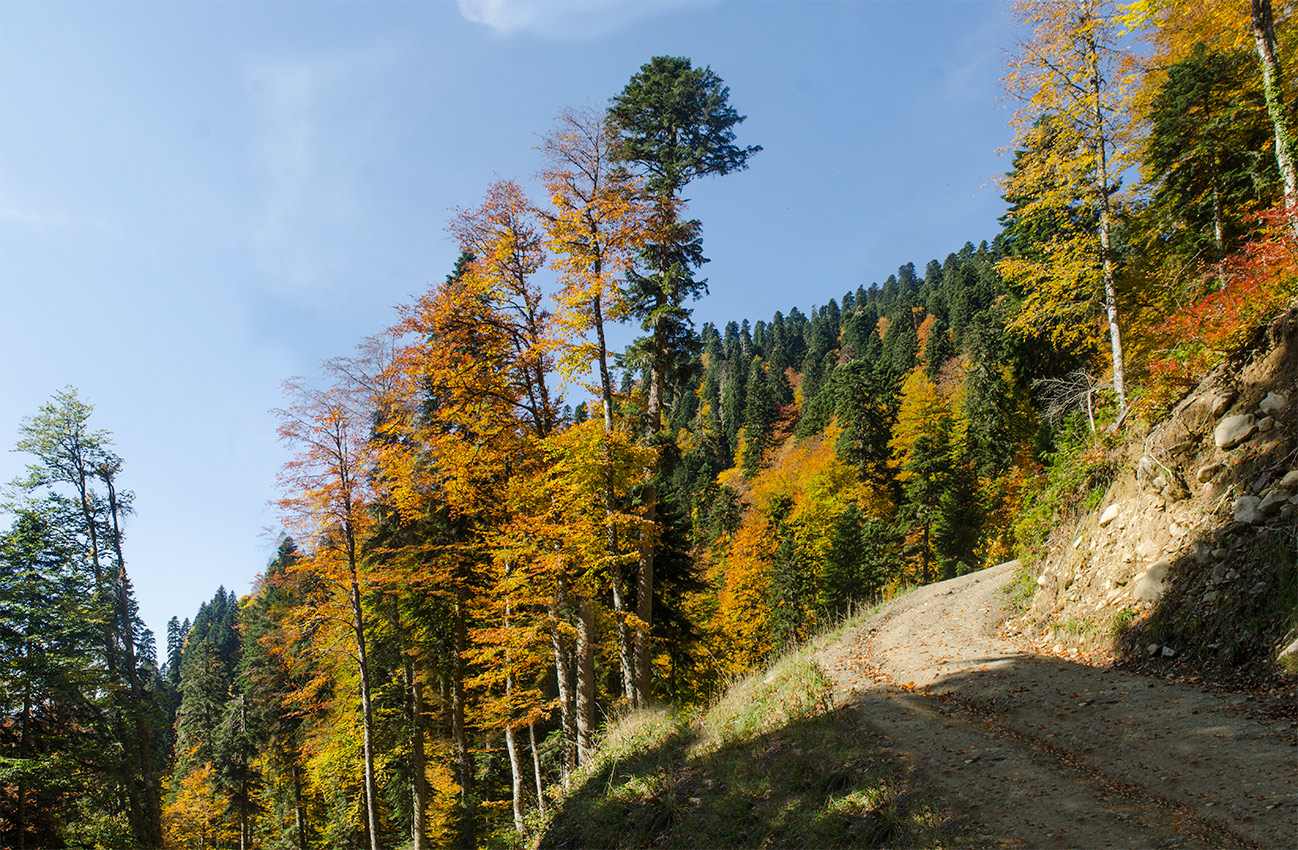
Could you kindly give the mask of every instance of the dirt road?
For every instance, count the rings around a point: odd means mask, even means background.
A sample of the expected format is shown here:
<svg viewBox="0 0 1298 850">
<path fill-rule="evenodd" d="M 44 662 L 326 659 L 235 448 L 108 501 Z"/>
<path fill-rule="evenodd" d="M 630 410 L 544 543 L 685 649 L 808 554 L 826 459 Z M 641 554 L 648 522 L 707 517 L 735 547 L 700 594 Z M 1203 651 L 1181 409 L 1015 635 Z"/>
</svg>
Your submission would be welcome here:
<svg viewBox="0 0 1298 850">
<path fill-rule="evenodd" d="M 1195 847 L 1298 848 L 1298 732 L 1290 723 L 1249 720 L 1230 700 L 1181 685 L 1036 654 L 995 633 L 1003 615 L 1001 589 L 1012 576 L 1008 565 L 928 586 L 902 597 L 819 653 L 818 659 L 836 683 L 836 701 L 856 706 L 896 752 L 932 782 L 952 814 L 971 822 L 985 845 L 1008 847 Z"/>
</svg>

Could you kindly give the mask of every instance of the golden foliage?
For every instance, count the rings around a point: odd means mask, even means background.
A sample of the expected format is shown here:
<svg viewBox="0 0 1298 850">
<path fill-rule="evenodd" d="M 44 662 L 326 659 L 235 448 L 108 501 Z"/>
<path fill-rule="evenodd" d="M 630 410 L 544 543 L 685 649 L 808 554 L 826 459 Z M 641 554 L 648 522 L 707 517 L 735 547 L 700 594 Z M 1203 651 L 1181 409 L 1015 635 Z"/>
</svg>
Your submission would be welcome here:
<svg viewBox="0 0 1298 850">
<path fill-rule="evenodd" d="M 168 848 L 205 848 L 217 846 L 229 846 L 238 842 L 238 828 L 226 815 L 227 801 L 215 788 L 215 769 L 209 761 L 189 772 L 164 802 L 162 817 L 165 843 Z"/>
</svg>

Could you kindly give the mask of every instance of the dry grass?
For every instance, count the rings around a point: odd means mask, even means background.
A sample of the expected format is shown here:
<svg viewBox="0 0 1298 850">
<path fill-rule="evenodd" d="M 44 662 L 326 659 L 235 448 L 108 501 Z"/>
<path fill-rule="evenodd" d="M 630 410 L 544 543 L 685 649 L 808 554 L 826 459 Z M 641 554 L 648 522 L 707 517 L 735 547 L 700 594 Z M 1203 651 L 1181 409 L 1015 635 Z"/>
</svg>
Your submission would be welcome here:
<svg viewBox="0 0 1298 850">
<path fill-rule="evenodd" d="M 574 781 L 573 788 L 538 835 L 537 847 L 845 847 L 945 847 L 956 843 L 949 826 L 930 802 L 917 793 L 905 768 L 880 751 L 875 735 L 853 711 L 832 707 L 829 682 L 805 646 L 779 659 L 766 670 L 738 680 L 708 708 L 691 720 L 664 710 L 634 712 L 610 727 L 599 755 Z"/>
</svg>

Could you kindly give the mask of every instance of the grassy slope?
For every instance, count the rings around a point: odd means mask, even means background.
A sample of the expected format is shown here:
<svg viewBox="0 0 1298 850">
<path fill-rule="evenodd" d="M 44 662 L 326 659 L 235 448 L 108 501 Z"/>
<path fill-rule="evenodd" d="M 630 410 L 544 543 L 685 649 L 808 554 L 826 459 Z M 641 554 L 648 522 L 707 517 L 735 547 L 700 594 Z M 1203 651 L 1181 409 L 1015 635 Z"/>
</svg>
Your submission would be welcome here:
<svg viewBox="0 0 1298 850">
<path fill-rule="evenodd" d="M 575 776 L 572 789 L 540 832 L 537 847 L 819 847 L 944 847 L 955 843 L 950 828 L 931 803 L 915 790 L 907 770 L 891 756 L 884 755 L 873 732 L 849 709 L 833 709 L 829 683 L 805 647 L 777 661 L 772 667 L 738 681 L 710 708 L 691 720 L 663 709 L 635 712 L 610 727 L 597 758 Z"/>
</svg>

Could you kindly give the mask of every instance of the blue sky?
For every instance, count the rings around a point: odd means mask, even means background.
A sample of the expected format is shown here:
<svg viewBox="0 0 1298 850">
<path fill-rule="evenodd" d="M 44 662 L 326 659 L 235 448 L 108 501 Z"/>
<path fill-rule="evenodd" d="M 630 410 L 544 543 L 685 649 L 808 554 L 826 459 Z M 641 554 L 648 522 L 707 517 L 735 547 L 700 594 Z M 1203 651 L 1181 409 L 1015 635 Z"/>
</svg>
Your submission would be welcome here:
<svg viewBox="0 0 1298 850">
<path fill-rule="evenodd" d="M 533 148 L 563 106 L 605 102 L 653 55 L 684 55 L 722 76 L 740 113 L 739 142 L 764 146 L 748 171 L 691 185 L 691 212 L 703 222 L 711 295 L 696 304 L 696 322 L 770 318 L 774 311 L 820 304 L 849 290 L 995 235 L 1002 206 L 995 183 L 1010 136 L 999 81 L 1011 32 L 1007 8 L 992 2 L 705 2 L 645 0 L 205 3 L 4 2 L 0 2 L 0 446 L 14 446 L 19 422 L 65 384 L 96 406 L 94 425 L 113 432 L 138 509 L 128 527 L 126 555 L 145 621 L 161 634 L 170 615 L 188 616 L 221 585 L 244 594 L 273 551 L 275 475 L 285 456 L 273 433 L 282 379 L 305 374 L 394 321 L 393 308 L 446 276 L 458 251 L 444 230 L 450 208 L 475 205 L 494 176 L 530 179 L 541 163 Z M 3 450 L 0 482 L 16 477 L 26 459 Z"/>
</svg>

